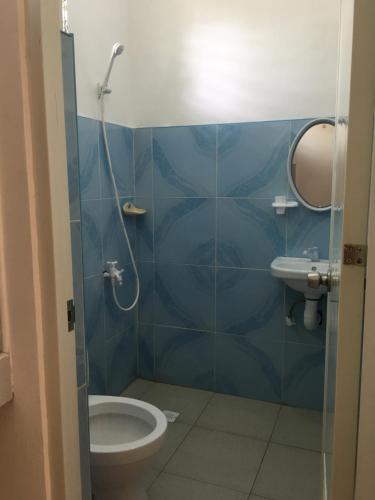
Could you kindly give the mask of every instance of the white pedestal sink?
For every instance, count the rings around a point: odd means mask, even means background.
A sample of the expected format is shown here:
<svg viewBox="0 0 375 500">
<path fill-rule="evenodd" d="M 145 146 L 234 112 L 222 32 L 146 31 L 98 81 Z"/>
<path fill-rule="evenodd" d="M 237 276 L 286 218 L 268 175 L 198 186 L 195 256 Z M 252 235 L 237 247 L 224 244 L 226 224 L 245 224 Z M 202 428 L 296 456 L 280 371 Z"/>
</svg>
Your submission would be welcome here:
<svg viewBox="0 0 375 500">
<path fill-rule="evenodd" d="M 309 330 L 313 330 L 319 325 L 318 306 L 318 302 L 322 295 L 327 294 L 327 289 L 324 285 L 314 290 L 308 286 L 308 273 L 316 271 L 322 274 L 327 274 L 329 267 L 329 260 L 310 261 L 311 259 L 291 257 L 278 257 L 271 263 L 271 272 L 273 276 L 281 279 L 291 288 L 304 294 L 306 300 L 304 318 L 305 327 Z"/>
</svg>

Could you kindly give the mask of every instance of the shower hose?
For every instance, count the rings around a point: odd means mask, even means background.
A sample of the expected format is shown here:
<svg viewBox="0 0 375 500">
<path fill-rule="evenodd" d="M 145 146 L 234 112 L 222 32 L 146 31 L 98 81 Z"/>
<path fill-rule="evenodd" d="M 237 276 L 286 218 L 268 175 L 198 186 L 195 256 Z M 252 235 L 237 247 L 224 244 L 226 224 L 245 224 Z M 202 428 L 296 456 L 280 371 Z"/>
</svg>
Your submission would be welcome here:
<svg viewBox="0 0 375 500">
<path fill-rule="evenodd" d="M 119 309 L 125 312 L 131 311 L 136 305 L 138 301 L 140 292 L 140 283 L 138 271 L 128 235 L 122 212 L 116 181 L 113 170 L 112 162 L 109 147 L 105 122 L 104 93 L 100 99 L 101 123 L 105 148 L 108 165 L 112 184 L 116 201 L 116 206 L 120 222 L 127 246 L 129 250 L 130 257 L 136 280 L 136 292 L 134 300 L 129 306 L 122 306 L 119 301 L 116 290 L 116 284 L 114 279 L 111 279 L 113 297 L 116 305 Z"/>
</svg>

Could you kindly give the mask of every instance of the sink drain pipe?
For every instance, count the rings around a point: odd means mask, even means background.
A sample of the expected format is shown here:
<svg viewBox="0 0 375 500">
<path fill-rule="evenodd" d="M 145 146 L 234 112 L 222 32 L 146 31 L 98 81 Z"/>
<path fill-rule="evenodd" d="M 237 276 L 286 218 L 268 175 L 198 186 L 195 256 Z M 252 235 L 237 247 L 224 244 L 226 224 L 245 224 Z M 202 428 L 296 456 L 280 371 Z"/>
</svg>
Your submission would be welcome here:
<svg viewBox="0 0 375 500">
<path fill-rule="evenodd" d="M 316 329 L 319 325 L 321 321 L 321 314 L 318 310 L 319 299 L 310 299 L 306 298 L 305 300 L 304 321 L 304 325 L 307 330 L 311 331 Z"/>
<path fill-rule="evenodd" d="M 294 302 L 290 309 L 288 314 L 285 319 L 286 319 L 286 325 L 291 327 L 296 325 L 296 321 L 294 316 L 294 312 L 295 308 L 298 304 L 304 304 L 304 325 L 307 330 L 311 331 L 315 330 L 318 326 L 322 324 L 322 312 L 318 310 L 318 304 L 320 299 L 313 299 L 305 298 L 305 299 Z"/>
</svg>

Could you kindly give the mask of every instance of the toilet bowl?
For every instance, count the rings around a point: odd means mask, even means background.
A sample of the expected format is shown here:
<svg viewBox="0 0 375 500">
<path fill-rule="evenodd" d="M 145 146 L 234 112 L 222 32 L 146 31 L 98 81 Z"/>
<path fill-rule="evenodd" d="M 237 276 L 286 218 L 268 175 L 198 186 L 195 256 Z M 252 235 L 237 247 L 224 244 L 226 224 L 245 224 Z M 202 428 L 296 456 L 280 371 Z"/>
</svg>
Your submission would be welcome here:
<svg viewBox="0 0 375 500">
<path fill-rule="evenodd" d="M 153 458 L 160 449 L 167 429 L 167 420 L 164 414 L 157 408 L 147 403 L 129 398 L 106 396 L 89 396 L 90 449 L 93 489 L 95 500 L 147 500 L 147 495 L 142 482 L 142 476 L 151 467 Z"/>
</svg>

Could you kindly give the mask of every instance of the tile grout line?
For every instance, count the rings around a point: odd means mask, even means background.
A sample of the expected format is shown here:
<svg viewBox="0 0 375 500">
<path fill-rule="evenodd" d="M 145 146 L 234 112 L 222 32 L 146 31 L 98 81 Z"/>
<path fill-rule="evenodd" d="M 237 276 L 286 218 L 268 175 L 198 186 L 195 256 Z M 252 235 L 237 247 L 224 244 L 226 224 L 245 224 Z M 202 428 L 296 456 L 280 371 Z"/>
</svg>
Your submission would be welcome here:
<svg viewBox="0 0 375 500">
<path fill-rule="evenodd" d="M 302 450 L 314 454 L 319 453 L 319 451 L 289 445 L 272 441 L 272 438 L 279 421 L 282 410 L 285 405 L 276 405 L 278 406 L 271 432 L 267 440 L 263 440 L 255 437 L 242 435 L 244 437 L 258 441 L 266 444 L 265 450 L 255 476 L 249 493 L 242 490 L 233 489 L 233 488 L 213 482 L 208 481 L 195 478 L 195 477 L 186 475 L 182 472 L 180 473 L 170 472 L 165 469 L 184 443 L 194 429 L 201 428 L 210 431 L 214 431 L 216 430 L 197 425 L 201 416 L 206 410 L 209 405 L 217 393 L 213 392 L 208 399 L 195 419 L 192 424 L 186 424 L 189 428 L 186 434 L 163 467 L 159 470 L 153 469 L 157 474 L 150 484 L 148 490 L 153 486 L 163 473 L 172 476 L 178 477 L 182 479 L 193 481 L 200 484 L 207 484 L 233 492 L 241 493 L 248 500 L 255 494 L 254 490 L 256 482 L 261 470 L 266 456 L 271 444 L 275 444 L 281 446 L 298 450 Z M 241 438 L 241 435 L 232 433 L 227 431 L 216 431 L 234 435 Z M 144 393 L 143 397 L 150 391 L 153 389 L 154 386 L 149 388 Z M 268 498 L 260 496 L 265 500 Z"/>
<path fill-rule="evenodd" d="M 274 424 L 269 438 L 268 443 L 270 443 L 272 442 L 272 438 L 279 420 L 284 404 L 280 404 L 279 411 L 278 409 L 277 417 Z"/>
<path fill-rule="evenodd" d="M 217 332 L 217 252 L 218 220 L 218 151 L 219 129 L 218 125 L 216 125 L 215 132 L 215 215 L 214 244 L 214 324 L 213 351 L 213 388 L 215 392 L 217 388 L 217 338 L 216 334 Z"/>
<path fill-rule="evenodd" d="M 157 338 L 155 324 L 152 324 L 152 336 L 153 356 L 153 376 L 156 384 L 157 382 L 158 384 L 157 379 Z"/>
<path fill-rule="evenodd" d="M 157 338 L 155 324 L 155 305 L 156 283 L 156 268 L 155 255 L 156 251 L 155 244 L 155 224 L 156 220 L 155 207 L 155 170 L 154 147 L 154 128 L 151 126 L 149 139 L 150 143 L 151 165 L 151 195 L 152 217 L 152 289 L 152 334 L 153 376 L 156 381 L 157 375 Z"/>
<path fill-rule="evenodd" d="M 174 451 L 162 469 L 160 470 L 158 474 L 151 483 L 148 489 L 148 491 L 160 476 L 163 473 L 165 473 L 165 469 L 176 453 L 185 441 L 192 430 L 195 426 L 196 421 L 197 421 L 205 410 L 212 399 L 216 393 L 212 393 L 212 394 L 205 405 L 202 410 L 199 414 L 196 419 L 190 426 L 190 428 L 181 442 Z M 184 476 L 180 476 L 178 477 L 182 477 Z M 190 424 L 185 424 L 188 425 Z"/>
<path fill-rule="evenodd" d="M 259 467 L 254 479 L 252 486 L 249 493 L 248 500 L 250 500 L 250 496 L 254 494 L 255 494 L 254 489 L 261 470 L 271 443 L 272 436 L 278 422 L 282 407 L 282 405 L 280 405 L 277 415 L 276 419 L 269 437 L 265 451 L 261 461 L 259 465 Z"/>
<path fill-rule="evenodd" d="M 197 427 L 196 424 L 199 419 L 208 406 L 211 401 L 215 395 L 214 391 L 211 395 L 204 406 L 191 425 L 189 430 L 186 434 L 182 441 L 179 444 L 163 467 L 162 472 L 164 472 L 167 466 L 180 448 L 186 440 L 189 435 L 194 428 Z"/>
<path fill-rule="evenodd" d="M 97 139 L 96 143 L 97 143 L 98 165 L 97 167 L 98 171 L 99 196 L 99 200 L 103 199 L 102 198 L 102 172 L 101 151 L 100 143 L 101 135 L 101 123 L 100 119 L 98 119 L 97 124 Z M 97 111 L 100 116 L 99 104 L 97 104 Z"/>
<path fill-rule="evenodd" d="M 254 436 L 249 436 L 228 431 L 224 431 L 202 426 L 196 425 L 200 417 L 206 409 L 211 401 L 215 397 L 216 393 L 214 392 L 190 429 L 183 440 L 180 444 L 176 449 L 168 461 L 161 472 L 165 472 L 165 469 L 170 461 L 194 428 L 200 428 L 209 431 L 220 432 L 234 436 L 239 437 L 243 437 L 254 440 L 259 442 L 266 443 L 266 447 L 256 475 L 253 482 L 250 492 L 248 493 L 248 500 L 250 500 L 250 496 L 253 494 L 253 490 L 269 447 L 272 443 L 271 439 L 277 424 L 280 414 L 283 405 L 280 405 L 276 415 L 275 422 L 270 433 L 270 437 L 266 440 L 261 439 Z M 168 474 L 174 475 L 181 478 L 188 479 L 204 484 L 208 484 L 235 492 L 239 492 L 245 495 L 247 494 L 243 491 L 234 489 L 219 485 L 215 483 L 204 481 L 174 473 L 166 472 Z M 265 498 L 264 500 L 269 500 Z"/>
<path fill-rule="evenodd" d="M 238 437 L 255 441 L 263 443 L 268 445 L 269 441 L 268 439 L 262 439 L 258 437 L 251 435 L 242 434 L 238 433 L 228 430 L 217 429 L 212 427 L 208 427 L 203 425 L 199 425 L 195 424 L 194 427 L 207 431 L 212 431 L 221 434 L 226 434 L 232 436 Z M 216 393 L 219 394 L 220 396 L 220 393 Z"/>
<path fill-rule="evenodd" d="M 270 274 L 271 272 L 270 268 L 243 267 L 227 266 L 206 264 L 186 263 L 177 261 L 169 260 L 161 260 L 157 259 L 153 260 L 147 260 L 141 259 L 137 262 L 149 263 L 153 263 L 163 266 L 168 266 L 182 267 L 205 268 L 213 269 L 217 268 L 219 270 L 236 270 L 243 271 L 264 272 Z"/>
<path fill-rule="evenodd" d="M 171 325 L 160 323 L 140 322 L 141 325 L 158 327 L 166 329 L 172 329 L 181 330 L 189 332 L 195 332 L 199 334 L 203 334 L 215 336 L 218 335 L 229 337 L 241 338 L 250 342 L 265 342 L 271 344 L 287 344 L 325 349 L 324 344 L 301 342 L 287 340 L 261 339 L 260 337 L 254 336 L 248 334 L 234 333 L 222 331 L 207 330 L 180 326 L 176 325 Z M 280 404 L 292 407 L 295 407 L 292 405 L 287 405 L 286 403 L 278 401 L 276 402 L 267 400 L 257 399 L 257 400 L 272 404 Z M 249 399 L 254 399 L 254 398 L 246 396 L 237 396 Z M 188 386 L 180 386 L 183 387 L 194 389 L 194 387 Z M 219 391 L 212 391 L 221 394 L 227 394 Z M 314 408 L 305 408 L 309 410 L 314 410 Z M 235 394 L 229 394 L 227 395 L 236 396 Z M 167 382 L 159 382 L 163 384 Z M 207 389 L 199 389 L 203 391 Z M 169 384 L 172 385 L 179 385 L 177 384 Z"/>
<path fill-rule="evenodd" d="M 189 476 L 183 476 L 182 474 L 178 474 L 174 472 L 173 473 L 169 472 L 164 472 L 164 470 L 159 474 L 160 477 L 161 473 L 164 473 L 171 476 L 172 476 L 194 482 L 204 485 L 208 485 L 213 486 L 217 488 L 229 491 L 233 493 L 238 493 L 243 495 L 244 496 L 248 495 L 245 491 L 237 489 L 229 488 L 228 486 L 224 486 L 219 484 L 207 481 L 203 481 Z M 270 499 L 266 499 L 262 497 L 261 496 L 262 500 L 272 500 Z M 152 484 L 157 480 L 155 479 Z"/>
<path fill-rule="evenodd" d="M 320 455 L 322 451 L 323 450 L 319 450 L 308 448 L 307 448 L 300 446 L 287 444 L 276 441 L 270 441 L 269 445 L 270 444 L 274 444 L 282 447 L 289 448 L 296 450 L 306 451 L 306 452 L 314 454 L 315 453 Z"/>
<path fill-rule="evenodd" d="M 139 299 L 136 305 L 135 318 L 136 342 L 136 371 L 137 377 L 140 372 L 140 358 L 139 347 L 140 343 L 139 338 Z M 135 129 L 131 129 L 132 133 L 133 147 L 133 183 L 134 203 L 137 204 L 136 175 L 136 163 L 135 146 L 136 134 Z M 139 273 L 137 264 L 138 248 L 138 235 L 137 220 L 134 223 L 134 255 L 136 266 L 137 273 Z"/>
<path fill-rule="evenodd" d="M 153 214 L 152 227 L 152 252 L 153 262 L 155 262 L 155 183 L 154 152 L 154 146 L 153 127 L 150 130 L 150 139 L 151 161 L 151 188 L 152 210 Z"/>
<path fill-rule="evenodd" d="M 286 363 L 286 353 L 285 344 L 287 340 L 288 334 L 288 327 L 284 319 L 284 341 L 283 351 L 282 366 L 281 391 L 282 401 L 284 401 L 284 383 Z M 290 211 L 288 209 L 285 215 L 285 256 L 288 256 L 288 232 Z M 287 293 L 286 286 L 284 286 L 284 308 L 283 313 L 285 318 L 288 313 L 287 308 Z M 292 133 L 292 119 L 289 126 L 289 146 L 288 148 L 290 152 L 292 140 L 291 141 Z M 290 191 L 289 186 L 289 180 L 287 179 L 286 192 L 287 199 Z"/>
</svg>

